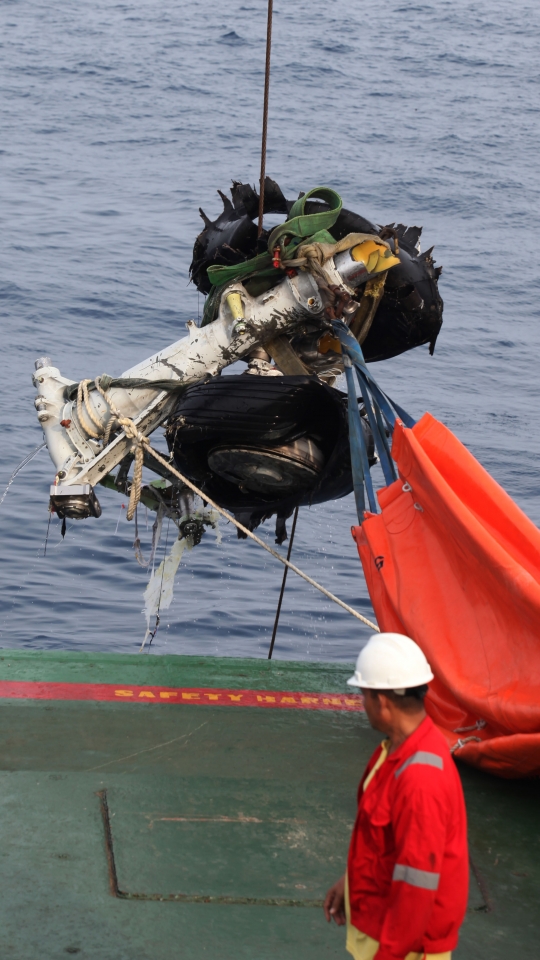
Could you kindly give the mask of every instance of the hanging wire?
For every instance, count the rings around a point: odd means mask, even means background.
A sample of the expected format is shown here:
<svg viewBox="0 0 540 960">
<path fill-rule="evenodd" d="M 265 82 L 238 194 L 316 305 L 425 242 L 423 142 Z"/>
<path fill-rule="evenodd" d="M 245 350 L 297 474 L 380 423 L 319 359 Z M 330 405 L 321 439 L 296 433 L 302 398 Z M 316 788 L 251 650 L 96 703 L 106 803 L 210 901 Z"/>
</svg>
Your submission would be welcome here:
<svg viewBox="0 0 540 960">
<path fill-rule="evenodd" d="M 151 646 L 152 642 L 156 635 L 160 624 L 160 610 L 163 588 L 163 584 L 166 562 L 168 541 L 170 525 L 170 518 L 169 518 L 167 527 L 164 554 L 163 565 L 159 597 L 154 630 L 150 634 L 150 638 L 148 644 L 148 648 Z M 144 646 L 144 641 L 141 650 L 141 652 Z"/>
<path fill-rule="evenodd" d="M 125 504 L 122 503 L 120 507 L 119 512 L 118 518 L 115 530 L 115 535 L 117 535 L 118 534 L 119 524 L 122 517 L 122 512 L 125 508 Z"/>
<path fill-rule="evenodd" d="M 0 504 L 2 504 L 8 492 L 10 487 L 21 470 L 45 447 L 47 443 L 43 442 L 32 452 L 26 456 L 16 468 L 12 474 L 4 490 L 0 499 Z"/>
<path fill-rule="evenodd" d="M 49 510 L 49 514 L 47 527 L 45 540 L 44 545 L 43 557 L 47 556 L 46 555 L 47 545 L 48 541 L 51 522 L 52 512 L 53 511 Z"/>
<path fill-rule="evenodd" d="M 281 588 L 277 607 L 273 630 L 271 641 L 268 654 L 268 659 L 272 658 L 279 620 L 289 566 L 285 566 L 283 576 Z M 298 505 L 295 509 L 288 549 L 287 556 L 287 561 L 290 561 L 291 554 L 295 533 L 299 508 Z"/>
</svg>

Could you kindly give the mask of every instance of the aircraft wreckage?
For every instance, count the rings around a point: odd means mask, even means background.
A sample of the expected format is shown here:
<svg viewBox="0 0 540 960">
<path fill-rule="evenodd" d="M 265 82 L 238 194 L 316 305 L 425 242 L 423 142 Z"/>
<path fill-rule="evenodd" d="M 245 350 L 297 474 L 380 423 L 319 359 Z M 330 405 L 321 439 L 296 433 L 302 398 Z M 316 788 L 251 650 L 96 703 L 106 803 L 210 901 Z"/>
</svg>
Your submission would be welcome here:
<svg viewBox="0 0 540 960">
<path fill-rule="evenodd" d="M 344 207 L 338 194 L 328 188 L 315 188 L 294 201 L 287 201 L 276 182 L 265 179 L 264 214 L 283 214 L 284 222 L 258 236 L 256 221 L 259 197 L 250 185 L 234 182 L 231 201 L 222 194 L 223 210 L 214 223 L 201 211 L 205 226 L 196 240 L 190 272 L 197 289 L 207 296 L 201 325 L 188 321 L 188 335 L 114 378 L 107 375 L 77 382 L 64 378 L 48 357 L 37 359 L 34 380 L 37 391 L 35 405 L 56 474 L 50 492 L 50 509 L 63 519 L 101 516 L 95 488 L 100 483 L 129 494 L 134 444 L 119 421 L 127 417 L 145 437 L 164 425 L 172 464 L 220 506 L 229 510 L 250 529 L 275 514 L 277 543 L 286 539 L 285 521 L 297 505 L 315 504 L 347 495 L 353 488 L 349 448 L 346 395 L 333 386 L 344 368 L 340 345 L 332 330 L 332 321 L 342 317 L 361 345 L 366 361 L 387 359 L 426 343 L 432 354 L 442 322 L 443 303 L 438 292 L 438 274 L 430 251 L 420 254 L 420 228 L 396 224 L 380 227 Z M 183 536 L 199 542 L 206 520 L 194 511 L 192 496 L 165 467 L 145 457 L 145 465 L 163 477 L 140 492 L 143 503 L 174 520 Z M 371 464 L 376 461 L 368 420 L 361 406 L 362 422 Z M 219 376 L 223 370 L 240 359 L 248 365 L 240 375 Z"/>
</svg>

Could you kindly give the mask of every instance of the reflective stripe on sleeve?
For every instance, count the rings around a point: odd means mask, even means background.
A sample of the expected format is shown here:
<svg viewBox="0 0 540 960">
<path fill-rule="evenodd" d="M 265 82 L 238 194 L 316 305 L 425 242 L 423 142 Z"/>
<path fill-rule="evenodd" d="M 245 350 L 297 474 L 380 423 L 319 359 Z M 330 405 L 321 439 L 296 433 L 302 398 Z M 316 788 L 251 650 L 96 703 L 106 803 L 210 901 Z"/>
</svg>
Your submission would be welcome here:
<svg viewBox="0 0 540 960">
<path fill-rule="evenodd" d="M 392 881 L 402 881 L 419 888 L 434 891 L 438 889 L 440 874 L 432 872 L 421 870 L 408 866 L 400 864 L 396 864 L 394 868 Z"/>
<path fill-rule="evenodd" d="M 444 765 L 442 756 L 426 751 L 418 751 L 410 757 L 399 767 L 395 773 L 395 778 L 399 777 L 409 765 L 416 764 L 422 764 L 431 766 L 442 770 Z"/>
</svg>

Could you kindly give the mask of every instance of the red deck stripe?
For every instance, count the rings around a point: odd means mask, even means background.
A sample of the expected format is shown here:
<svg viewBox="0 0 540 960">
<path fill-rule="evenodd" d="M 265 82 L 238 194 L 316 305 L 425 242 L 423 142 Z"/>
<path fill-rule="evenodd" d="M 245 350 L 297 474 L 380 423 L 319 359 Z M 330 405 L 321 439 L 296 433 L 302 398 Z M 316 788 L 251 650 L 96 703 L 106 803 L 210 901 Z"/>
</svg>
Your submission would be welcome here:
<svg viewBox="0 0 540 960">
<path fill-rule="evenodd" d="M 261 690 L 151 686 L 140 686 L 116 684 L 67 683 L 30 681 L 0 681 L 0 698 L 46 700 L 106 701 L 123 703 L 134 702 L 148 704 L 163 703 L 240 706 L 313 710 L 328 710 L 352 712 L 364 711 L 361 696 L 350 694 L 320 693 Z"/>
</svg>

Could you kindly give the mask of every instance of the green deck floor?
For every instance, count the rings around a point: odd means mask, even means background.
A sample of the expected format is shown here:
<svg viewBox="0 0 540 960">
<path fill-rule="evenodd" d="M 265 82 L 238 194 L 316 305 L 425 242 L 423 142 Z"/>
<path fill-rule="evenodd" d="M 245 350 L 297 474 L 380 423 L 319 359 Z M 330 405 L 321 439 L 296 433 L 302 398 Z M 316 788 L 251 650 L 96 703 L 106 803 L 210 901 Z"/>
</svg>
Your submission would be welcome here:
<svg viewBox="0 0 540 960">
<path fill-rule="evenodd" d="M 316 903 L 342 871 L 355 809 L 355 790 L 364 765 L 379 739 L 361 714 L 244 707 L 0 699 L 0 776 L 2 887 L 0 902 L 0 957 L 18 960 L 56 960 L 70 954 L 97 960 L 196 960 L 207 957 L 222 960 L 317 960 L 345 957 L 343 931 L 327 925 Z M 468 806 L 471 852 L 480 883 L 473 877 L 469 908 L 456 960 L 509 960 L 540 957 L 540 783 L 502 781 L 460 766 Z M 4 651 L 0 661 L 0 680 L 13 680 L 342 692 L 351 668 L 333 665 L 183 657 L 152 657 Z"/>
</svg>

